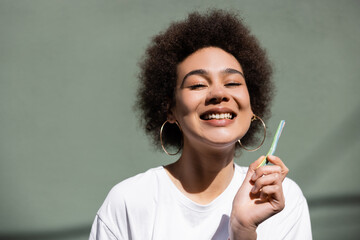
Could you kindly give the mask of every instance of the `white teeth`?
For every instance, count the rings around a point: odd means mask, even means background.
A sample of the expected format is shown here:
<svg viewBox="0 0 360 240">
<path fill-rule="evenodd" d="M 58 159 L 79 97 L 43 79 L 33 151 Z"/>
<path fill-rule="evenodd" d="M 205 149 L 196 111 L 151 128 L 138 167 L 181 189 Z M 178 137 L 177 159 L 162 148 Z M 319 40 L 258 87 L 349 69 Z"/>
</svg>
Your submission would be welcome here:
<svg viewBox="0 0 360 240">
<path fill-rule="evenodd" d="M 232 119 L 232 114 L 230 113 L 225 113 L 217 114 L 211 113 L 213 114 L 208 114 L 204 116 L 204 119 L 208 120 L 215 119 Z"/>
</svg>

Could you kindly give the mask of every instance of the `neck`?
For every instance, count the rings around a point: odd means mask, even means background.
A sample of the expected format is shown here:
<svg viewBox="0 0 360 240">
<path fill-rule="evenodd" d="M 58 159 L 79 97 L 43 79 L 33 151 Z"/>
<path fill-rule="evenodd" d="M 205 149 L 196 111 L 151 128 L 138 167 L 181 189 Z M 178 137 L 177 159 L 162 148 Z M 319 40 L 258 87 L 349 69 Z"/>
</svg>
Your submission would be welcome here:
<svg viewBox="0 0 360 240">
<path fill-rule="evenodd" d="M 184 144 L 182 155 L 178 161 L 165 167 L 168 172 L 170 177 L 176 186 L 188 197 L 194 201 L 203 204 L 209 203 L 222 193 L 230 183 L 234 173 L 233 158 L 235 150 L 235 146 L 224 148 L 198 149 L 193 146 L 195 145 L 188 144 Z"/>
</svg>

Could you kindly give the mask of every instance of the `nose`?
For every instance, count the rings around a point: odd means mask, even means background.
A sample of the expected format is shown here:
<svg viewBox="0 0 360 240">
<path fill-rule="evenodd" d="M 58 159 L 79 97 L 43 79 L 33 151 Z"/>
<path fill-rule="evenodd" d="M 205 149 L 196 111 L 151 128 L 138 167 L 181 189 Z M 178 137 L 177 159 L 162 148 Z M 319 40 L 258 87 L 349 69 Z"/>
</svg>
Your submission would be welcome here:
<svg viewBox="0 0 360 240">
<path fill-rule="evenodd" d="M 225 87 L 220 84 L 216 84 L 216 85 L 211 86 L 207 95 L 206 102 L 206 104 L 218 104 L 222 102 L 226 102 L 229 101 L 230 98 L 225 88 Z"/>
</svg>

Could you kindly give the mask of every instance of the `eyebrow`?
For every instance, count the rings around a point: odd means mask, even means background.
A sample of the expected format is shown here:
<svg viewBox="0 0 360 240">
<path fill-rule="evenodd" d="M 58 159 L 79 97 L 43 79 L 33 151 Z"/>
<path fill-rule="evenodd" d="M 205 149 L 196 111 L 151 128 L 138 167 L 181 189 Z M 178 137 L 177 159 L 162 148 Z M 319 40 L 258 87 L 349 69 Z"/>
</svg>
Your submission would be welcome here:
<svg viewBox="0 0 360 240">
<path fill-rule="evenodd" d="M 208 71 L 207 71 L 203 69 L 197 69 L 192 71 L 191 71 L 185 75 L 182 81 L 181 86 L 183 86 L 185 79 L 192 75 L 207 75 L 209 74 Z M 221 73 L 230 74 L 239 74 L 244 78 L 245 78 L 243 73 L 235 69 L 231 68 L 227 68 L 223 70 L 222 69 Z"/>
</svg>

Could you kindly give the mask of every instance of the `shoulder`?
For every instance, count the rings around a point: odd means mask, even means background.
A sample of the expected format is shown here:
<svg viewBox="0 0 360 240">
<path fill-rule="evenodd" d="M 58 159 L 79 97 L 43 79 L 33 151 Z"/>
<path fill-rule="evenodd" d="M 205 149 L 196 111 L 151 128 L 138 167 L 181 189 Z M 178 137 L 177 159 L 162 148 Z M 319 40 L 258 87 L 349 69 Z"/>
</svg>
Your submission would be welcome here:
<svg viewBox="0 0 360 240">
<path fill-rule="evenodd" d="M 107 199 L 114 201 L 119 201 L 120 199 L 124 201 L 129 201 L 137 199 L 141 196 L 145 196 L 153 195 L 158 185 L 159 180 L 158 176 L 161 171 L 163 171 L 163 167 L 156 167 L 158 168 L 153 168 L 146 171 L 124 180 L 113 187 L 108 194 Z"/>
<path fill-rule="evenodd" d="M 308 208 L 306 199 L 304 196 L 302 191 L 296 182 L 289 178 L 285 178 L 282 185 L 283 187 L 283 191 L 285 199 L 285 208 L 279 213 L 274 217 L 277 218 L 283 219 L 285 218 L 289 220 L 292 219 L 295 223 L 300 218 L 305 215 L 308 215 Z"/>
<path fill-rule="evenodd" d="M 163 167 L 157 167 L 124 180 L 116 185 L 111 189 L 102 205 L 98 211 L 97 216 L 97 222 L 101 222 L 106 228 L 110 229 L 114 236 L 127 236 L 128 232 L 127 232 L 129 221 L 141 222 L 151 218 L 153 209 L 155 208 L 158 196 L 159 180 L 159 174 L 163 171 Z"/>
<path fill-rule="evenodd" d="M 305 201 L 305 198 L 301 189 L 296 182 L 291 179 L 287 177 L 286 177 L 283 182 L 283 190 L 286 201 L 287 202 Z"/>
<path fill-rule="evenodd" d="M 285 199 L 285 207 L 282 212 L 281 211 L 279 215 L 285 217 L 285 216 L 289 219 L 294 219 L 294 221 L 299 221 L 299 219 L 303 219 L 308 220 L 309 212 L 308 208 L 307 201 L 302 191 L 296 182 L 295 182 L 289 178 L 285 178 L 283 184 L 283 191 Z"/>
<path fill-rule="evenodd" d="M 298 184 L 289 178 L 285 178 L 282 185 L 285 199 L 285 206 L 283 210 L 266 220 L 259 226 L 258 231 L 258 235 L 259 239 L 268 239 L 267 236 L 277 236 L 271 239 L 297 239 L 301 240 L 305 239 L 307 240 L 312 239 L 311 234 L 311 227 L 308 207 L 307 202 Z"/>
<path fill-rule="evenodd" d="M 272 217 L 273 222 L 272 229 L 275 226 L 282 226 L 278 231 L 278 235 L 283 237 L 278 239 L 312 239 L 311 234 L 311 226 L 308 205 L 303 193 L 298 184 L 289 178 L 285 178 L 283 182 L 283 191 L 285 198 L 285 208 L 279 213 Z"/>
<path fill-rule="evenodd" d="M 134 176 L 124 180 L 113 187 L 108 194 L 98 213 L 100 216 L 104 216 L 116 214 L 122 215 L 130 209 L 136 210 L 137 208 L 140 212 L 144 208 L 146 208 L 153 204 L 157 201 L 159 184 L 159 174 L 163 171 L 163 167 L 158 167 L 150 169 L 143 173 Z"/>
</svg>

